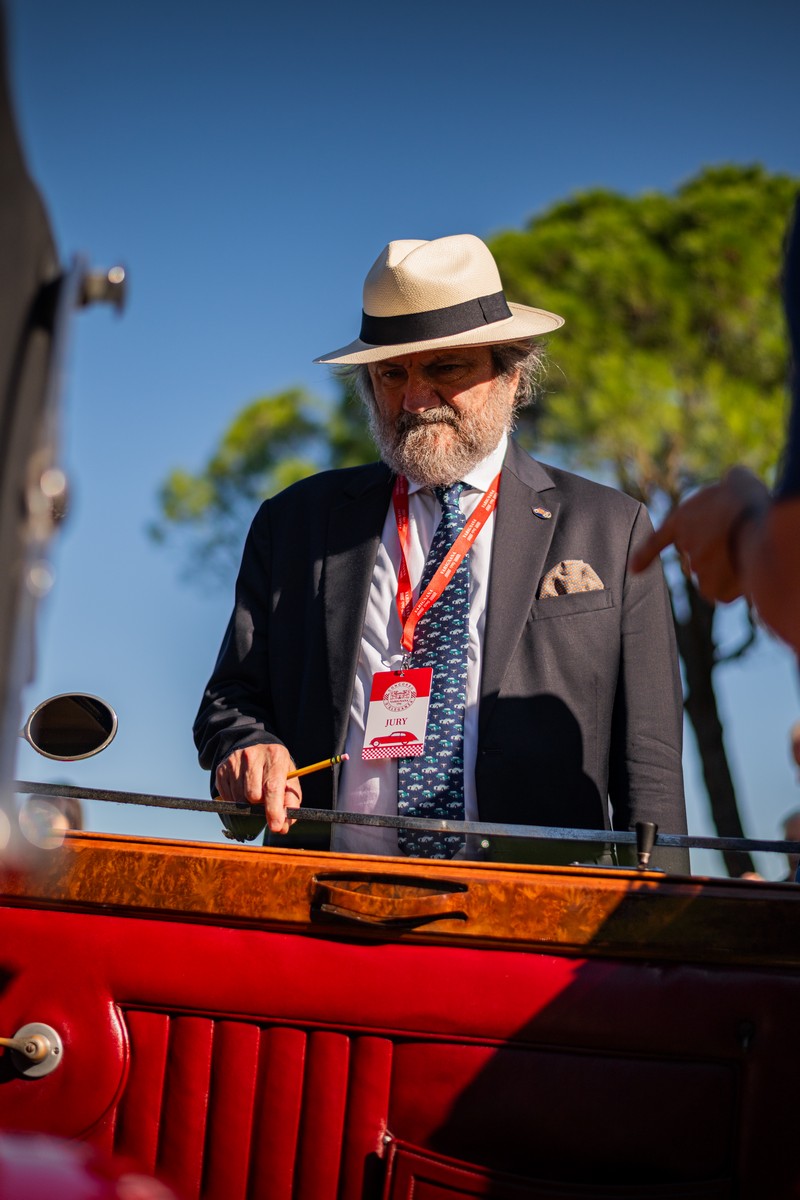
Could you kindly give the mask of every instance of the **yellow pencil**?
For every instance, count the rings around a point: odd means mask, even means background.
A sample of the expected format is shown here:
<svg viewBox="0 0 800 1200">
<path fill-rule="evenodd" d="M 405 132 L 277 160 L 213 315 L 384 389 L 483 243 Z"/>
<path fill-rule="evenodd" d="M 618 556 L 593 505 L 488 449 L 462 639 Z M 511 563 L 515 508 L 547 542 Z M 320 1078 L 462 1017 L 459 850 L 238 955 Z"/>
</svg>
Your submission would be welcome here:
<svg viewBox="0 0 800 1200">
<path fill-rule="evenodd" d="M 290 771 L 287 775 L 287 779 L 295 778 L 334 766 L 346 760 L 350 757 L 345 753 L 318 762 L 307 766 Z"/>
</svg>

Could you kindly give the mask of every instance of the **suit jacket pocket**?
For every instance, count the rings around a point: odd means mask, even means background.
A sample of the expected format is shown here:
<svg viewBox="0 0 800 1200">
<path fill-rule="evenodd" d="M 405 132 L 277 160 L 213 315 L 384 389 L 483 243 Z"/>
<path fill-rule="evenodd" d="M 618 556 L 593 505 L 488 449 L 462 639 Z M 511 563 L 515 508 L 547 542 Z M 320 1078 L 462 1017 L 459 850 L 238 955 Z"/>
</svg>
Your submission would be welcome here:
<svg viewBox="0 0 800 1200">
<path fill-rule="evenodd" d="M 573 593 L 533 600 L 531 607 L 531 617 L 535 620 L 540 620 L 545 618 L 571 616 L 598 611 L 614 607 L 613 590 L 607 589 Z"/>
</svg>

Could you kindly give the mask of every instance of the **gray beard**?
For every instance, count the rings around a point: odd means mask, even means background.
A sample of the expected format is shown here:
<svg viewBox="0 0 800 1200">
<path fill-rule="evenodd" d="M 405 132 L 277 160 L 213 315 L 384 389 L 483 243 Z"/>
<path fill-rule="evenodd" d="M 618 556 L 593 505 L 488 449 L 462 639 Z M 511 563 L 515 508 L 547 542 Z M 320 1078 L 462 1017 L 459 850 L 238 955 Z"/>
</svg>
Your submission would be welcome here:
<svg viewBox="0 0 800 1200">
<path fill-rule="evenodd" d="M 373 400 L 368 407 L 369 428 L 382 459 L 393 471 L 425 486 L 447 486 L 462 479 L 496 448 L 502 436 L 512 428 L 513 400 L 502 385 L 493 387 L 490 397 L 481 410 L 467 414 L 458 412 L 447 405 L 417 413 L 402 412 L 394 419 L 382 415 Z M 456 437 L 441 438 L 444 425 L 456 431 Z"/>
</svg>

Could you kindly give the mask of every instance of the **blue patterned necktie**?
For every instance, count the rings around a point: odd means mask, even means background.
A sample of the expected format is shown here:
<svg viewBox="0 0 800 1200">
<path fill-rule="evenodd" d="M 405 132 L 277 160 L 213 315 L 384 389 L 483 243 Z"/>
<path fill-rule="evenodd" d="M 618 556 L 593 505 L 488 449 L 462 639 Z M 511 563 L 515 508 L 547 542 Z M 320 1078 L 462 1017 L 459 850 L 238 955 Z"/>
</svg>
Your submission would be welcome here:
<svg viewBox="0 0 800 1200">
<path fill-rule="evenodd" d="M 398 814 L 402 816 L 464 820 L 463 750 L 466 691 L 470 573 L 467 553 L 438 601 L 419 620 L 415 632 L 412 660 L 412 667 L 433 667 L 433 676 L 424 753 L 416 757 L 398 760 Z M 442 517 L 434 534 L 423 572 L 420 593 L 425 589 L 466 523 L 458 503 L 465 484 L 458 482 L 446 488 L 437 486 L 434 490 L 442 509 Z M 451 858 L 463 847 L 464 839 L 458 835 L 400 830 L 398 838 L 399 851 L 412 857 Z"/>
</svg>

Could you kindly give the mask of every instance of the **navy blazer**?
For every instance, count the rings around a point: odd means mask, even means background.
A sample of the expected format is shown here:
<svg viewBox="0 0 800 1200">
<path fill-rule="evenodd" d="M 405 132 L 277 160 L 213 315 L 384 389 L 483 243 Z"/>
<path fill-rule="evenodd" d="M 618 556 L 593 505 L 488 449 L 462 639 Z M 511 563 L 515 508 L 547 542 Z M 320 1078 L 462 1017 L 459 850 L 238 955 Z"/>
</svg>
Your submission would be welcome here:
<svg viewBox="0 0 800 1200">
<path fill-rule="evenodd" d="M 686 831 L 681 761 L 682 697 L 669 598 L 660 565 L 632 576 L 629 558 L 652 529 L 646 508 L 626 495 L 559 469 L 542 466 L 511 441 L 503 468 L 495 524 L 483 654 L 476 784 L 481 820 L 556 826 L 629 829 L 638 820 L 654 820 L 665 833 Z M 260 742 L 283 742 L 299 764 L 343 752 L 369 586 L 394 479 L 388 467 L 379 463 L 314 475 L 262 504 L 249 531 L 237 584 L 235 608 L 194 726 L 201 764 L 213 771 L 232 750 Z M 601 590 L 537 599 L 543 575 L 565 558 L 588 562 L 605 585 Z M 495 857 L 561 861 L 590 856 L 578 843 L 548 848 L 540 842 L 492 843 Z M 329 809 L 335 802 L 336 772 L 321 772 L 303 779 L 304 804 Z M 298 822 L 280 844 L 316 845 L 329 832 Z M 656 860 L 673 870 L 688 871 L 688 853 L 660 850 Z"/>
</svg>

